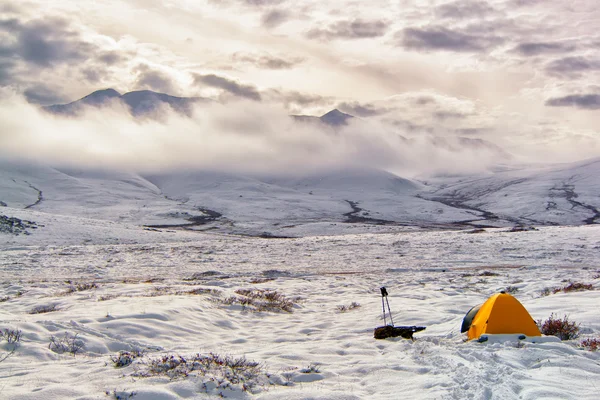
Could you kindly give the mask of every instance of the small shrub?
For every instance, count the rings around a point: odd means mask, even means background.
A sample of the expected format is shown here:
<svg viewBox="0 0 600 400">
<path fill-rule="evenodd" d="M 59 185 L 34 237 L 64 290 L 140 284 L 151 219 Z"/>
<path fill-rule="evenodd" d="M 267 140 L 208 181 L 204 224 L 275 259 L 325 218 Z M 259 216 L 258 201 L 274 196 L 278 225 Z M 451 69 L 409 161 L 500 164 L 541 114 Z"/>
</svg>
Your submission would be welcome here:
<svg viewBox="0 0 600 400">
<path fill-rule="evenodd" d="M 147 364 L 146 370 L 138 370 L 133 376 L 146 377 L 161 375 L 166 376 L 173 380 L 187 377 L 192 375 L 209 377 L 217 389 L 233 388 L 230 385 L 239 385 L 242 391 L 250 390 L 256 386 L 268 383 L 268 378 L 262 365 L 257 362 L 247 360 L 245 357 L 237 358 L 210 353 L 209 355 L 196 354 L 189 357 L 178 355 L 166 355 L 150 360 Z"/>
<path fill-rule="evenodd" d="M 512 233 L 517 232 L 536 231 L 538 230 L 538 229 L 534 227 L 530 226 L 516 226 L 507 231 Z"/>
<path fill-rule="evenodd" d="M 9 296 L 2 296 L 4 297 L 0 297 L 0 303 L 5 302 L 11 299 L 10 298 Z"/>
<path fill-rule="evenodd" d="M 17 329 L 4 329 L 1 333 L 0 339 L 1 338 L 5 340 L 10 344 L 15 344 L 20 342 L 22 335 L 22 331 Z"/>
<path fill-rule="evenodd" d="M 468 231 L 465 233 L 472 234 L 485 233 L 486 231 L 485 229 L 481 228 L 475 228 L 475 229 Z"/>
<path fill-rule="evenodd" d="M 14 354 L 16 349 L 16 347 L 11 350 L 12 351 L 0 353 L 0 363 L 4 361 Z"/>
<path fill-rule="evenodd" d="M 495 276 L 499 276 L 500 274 L 490 271 L 483 271 L 478 275 L 480 276 L 484 276 L 488 277 Z"/>
<path fill-rule="evenodd" d="M 222 279 L 227 278 L 229 277 L 218 271 L 207 271 L 203 272 L 198 272 L 194 273 L 191 277 L 182 279 L 185 281 L 203 280 L 218 279 Z"/>
<path fill-rule="evenodd" d="M 252 284 L 257 284 L 264 283 L 275 280 L 275 278 L 271 278 L 273 277 L 269 278 L 252 278 L 249 282 Z"/>
<path fill-rule="evenodd" d="M 203 295 L 207 294 L 218 296 L 219 296 L 223 293 L 221 291 L 217 289 L 201 288 L 196 288 L 191 290 L 183 291 L 179 291 L 174 294 L 179 295 Z"/>
<path fill-rule="evenodd" d="M 592 338 L 590 339 L 586 339 L 582 341 L 581 340 L 580 347 L 581 347 L 586 349 L 590 351 L 596 351 L 600 350 L 600 339 L 596 338 Z"/>
<path fill-rule="evenodd" d="M 361 305 L 360 304 L 356 302 L 352 302 L 351 304 L 347 306 L 345 305 L 339 305 L 335 308 L 340 312 L 344 312 L 355 309 L 361 307 Z"/>
<path fill-rule="evenodd" d="M 57 295 L 61 296 L 65 296 L 78 292 L 86 291 L 99 288 L 100 287 L 98 284 L 94 283 L 81 283 L 73 285 L 71 281 L 70 280 L 65 282 L 71 285 L 67 288 L 67 289 Z"/>
<path fill-rule="evenodd" d="M 63 291 L 56 294 L 58 296 L 66 296 L 75 292 L 75 287 L 71 286 L 70 287 Z"/>
<path fill-rule="evenodd" d="M 75 287 L 78 292 L 89 290 L 96 289 L 100 287 L 99 285 L 93 282 L 91 283 L 81 283 L 76 285 Z"/>
<path fill-rule="evenodd" d="M 50 339 L 49 349 L 54 352 L 60 354 L 67 352 L 74 356 L 79 352 L 83 351 L 84 347 L 84 342 L 80 339 L 78 339 L 78 334 L 72 335 L 66 331 L 64 335 L 61 339 L 54 336 L 53 335 Z"/>
<path fill-rule="evenodd" d="M 547 320 L 542 323 L 540 319 L 537 322 L 538 326 L 542 334 L 547 335 L 557 336 L 562 340 L 569 340 L 573 339 L 577 337 L 579 333 L 579 324 L 569 321 L 567 316 L 565 315 L 563 319 L 555 318 L 553 313 Z"/>
<path fill-rule="evenodd" d="M 100 296 L 99 296 L 97 300 L 100 301 L 105 301 L 113 299 L 120 297 L 121 297 L 121 295 L 115 294 L 108 294 Z"/>
<path fill-rule="evenodd" d="M 300 372 L 303 373 L 307 374 L 312 373 L 319 373 L 320 371 L 319 367 L 317 365 L 310 363 L 306 368 L 300 369 Z"/>
<path fill-rule="evenodd" d="M 115 368 L 120 368 L 125 367 L 131 364 L 135 359 L 143 356 L 144 355 L 143 351 L 139 350 L 134 350 L 130 351 L 121 351 L 115 356 L 110 357 L 113 363 Z"/>
<path fill-rule="evenodd" d="M 295 371 L 298 370 L 298 367 L 286 367 L 281 370 L 281 375 L 285 381 L 284 385 L 288 386 L 294 384 L 293 379 L 295 375 Z"/>
<path fill-rule="evenodd" d="M 127 393 L 129 392 L 119 392 L 115 389 L 114 388 L 113 392 L 107 391 L 104 393 L 108 396 L 112 396 L 113 399 L 118 400 L 127 400 L 133 398 L 137 393 L 134 391 Z"/>
<path fill-rule="evenodd" d="M 518 292 L 519 290 L 519 288 L 515 286 L 509 286 L 505 288 L 505 292 L 509 294 L 514 294 Z"/>
<path fill-rule="evenodd" d="M 11 346 L 7 349 L 8 351 L 0 353 L 0 363 L 4 361 L 13 355 L 14 355 L 16 350 L 19 345 L 20 340 L 22 335 L 21 331 L 17 329 L 5 329 L 2 331 L 0 331 L 0 340 L 5 339 Z"/>
<path fill-rule="evenodd" d="M 567 285 L 563 287 L 559 287 L 554 289 L 553 293 L 563 292 L 567 293 L 575 291 L 593 290 L 593 284 L 575 283 L 572 282 Z"/>
<path fill-rule="evenodd" d="M 171 288 L 167 286 L 154 286 L 151 291 L 146 294 L 147 297 L 155 297 L 168 295 L 172 294 L 171 292 Z"/>
<path fill-rule="evenodd" d="M 56 304 L 49 304 L 47 305 L 41 305 L 34 307 L 31 311 L 30 309 L 29 314 L 38 314 L 52 312 L 60 310 Z"/>
<path fill-rule="evenodd" d="M 540 292 L 540 296 L 544 297 L 549 295 L 552 294 L 553 289 L 549 287 L 544 287 Z"/>
<path fill-rule="evenodd" d="M 165 280 L 164 278 L 158 278 L 154 277 L 156 278 L 150 278 L 142 282 L 145 283 L 149 284 L 152 283 L 161 282 Z"/>
</svg>

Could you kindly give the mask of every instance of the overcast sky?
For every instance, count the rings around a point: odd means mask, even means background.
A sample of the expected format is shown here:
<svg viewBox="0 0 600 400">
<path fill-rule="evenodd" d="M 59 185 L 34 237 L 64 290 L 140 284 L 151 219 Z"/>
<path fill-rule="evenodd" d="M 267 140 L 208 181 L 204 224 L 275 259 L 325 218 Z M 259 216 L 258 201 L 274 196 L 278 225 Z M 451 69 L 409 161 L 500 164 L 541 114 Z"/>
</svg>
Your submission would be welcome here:
<svg viewBox="0 0 600 400">
<path fill-rule="evenodd" d="M 341 1 L 287 0 L 27 0 L 0 3 L 0 85 L 22 94 L 32 104 L 50 104 L 72 101 L 98 89 L 111 87 L 123 93 L 132 90 L 149 89 L 179 96 L 202 96 L 225 102 L 239 100 L 280 105 L 289 113 L 319 115 L 335 107 L 354 115 L 388 123 L 403 131 L 481 137 L 514 149 L 530 145 L 552 150 L 550 158 L 564 150 L 566 159 L 600 156 L 600 3 L 596 0 L 496 0 L 492 1 L 402 0 Z"/>
</svg>

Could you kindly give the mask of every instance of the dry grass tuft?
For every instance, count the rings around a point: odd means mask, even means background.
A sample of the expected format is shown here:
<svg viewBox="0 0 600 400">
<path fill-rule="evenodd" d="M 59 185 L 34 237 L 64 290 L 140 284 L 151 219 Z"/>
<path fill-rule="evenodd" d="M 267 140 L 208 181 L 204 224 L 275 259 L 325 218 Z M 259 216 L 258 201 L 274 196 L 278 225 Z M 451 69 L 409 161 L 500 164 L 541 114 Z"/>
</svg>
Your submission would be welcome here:
<svg viewBox="0 0 600 400">
<path fill-rule="evenodd" d="M 600 350 L 600 339 L 598 338 L 589 338 L 591 339 L 586 339 L 582 341 L 581 340 L 580 347 L 581 347 L 587 350 L 592 351 L 596 351 Z"/>
<path fill-rule="evenodd" d="M 35 307 L 29 311 L 29 314 L 38 314 L 59 311 L 58 305 L 56 304 L 48 304 L 46 305 L 40 305 Z"/>
<path fill-rule="evenodd" d="M 143 356 L 144 352 L 140 350 L 132 350 L 130 351 L 121 351 L 116 355 L 110 357 L 113 364 L 115 368 L 120 368 L 125 367 L 133 363 L 134 360 Z"/>
<path fill-rule="evenodd" d="M 78 353 L 84 350 L 84 342 L 78 338 L 78 334 L 73 335 L 66 331 L 63 337 L 59 337 L 51 336 L 50 341 L 48 348 L 52 351 L 59 354 L 67 353 L 67 352 L 74 356 Z"/>
<path fill-rule="evenodd" d="M 263 365 L 257 362 L 247 360 L 245 357 L 237 358 L 210 353 L 206 355 L 196 354 L 192 356 L 166 355 L 149 360 L 145 365 L 145 369 L 140 369 L 133 375 L 139 377 L 166 376 L 172 380 L 194 376 L 208 377 L 209 381 L 202 384 L 206 392 L 213 391 L 230 390 L 251 391 L 258 386 L 268 385 L 269 381 Z"/>
<path fill-rule="evenodd" d="M 234 292 L 239 296 L 232 296 L 227 298 L 222 301 L 223 304 L 232 305 L 241 305 L 244 310 L 248 310 L 260 312 L 263 311 L 278 312 L 282 311 L 292 313 L 295 303 L 282 294 L 274 290 L 252 289 L 239 289 Z"/>
</svg>

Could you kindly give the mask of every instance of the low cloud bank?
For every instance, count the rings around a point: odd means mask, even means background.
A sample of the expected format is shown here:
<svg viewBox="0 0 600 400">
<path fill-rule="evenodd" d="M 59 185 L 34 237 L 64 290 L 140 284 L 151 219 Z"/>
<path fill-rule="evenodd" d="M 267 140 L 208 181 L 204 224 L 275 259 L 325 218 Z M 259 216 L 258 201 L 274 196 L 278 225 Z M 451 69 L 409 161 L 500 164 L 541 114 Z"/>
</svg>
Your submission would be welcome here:
<svg viewBox="0 0 600 400">
<path fill-rule="evenodd" d="M 346 126 L 336 129 L 314 122 L 300 122 L 289 116 L 284 108 L 248 100 L 225 104 L 212 103 L 197 105 L 191 117 L 183 116 L 167 108 L 158 110 L 156 118 L 134 119 L 119 103 L 99 109 L 89 108 L 76 118 L 61 117 L 50 114 L 30 104 L 22 97 L 13 92 L 0 92 L 0 157 L 47 163 L 51 165 L 135 170 L 141 172 L 152 173 L 183 169 L 207 169 L 241 173 L 265 173 L 278 175 L 308 173 L 324 169 L 355 168 L 379 168 L 406 176 L 431 173 L 461 173 L 483 171 L 498 162 L 508 162 L 507 158 L 493 146 L 465 142 L 456 137 L 435 138 L 425 134 L 413 134 L 409 136 L 395 128 L 372 121 L 366 121 L 356 118 Z"/>
</svg>

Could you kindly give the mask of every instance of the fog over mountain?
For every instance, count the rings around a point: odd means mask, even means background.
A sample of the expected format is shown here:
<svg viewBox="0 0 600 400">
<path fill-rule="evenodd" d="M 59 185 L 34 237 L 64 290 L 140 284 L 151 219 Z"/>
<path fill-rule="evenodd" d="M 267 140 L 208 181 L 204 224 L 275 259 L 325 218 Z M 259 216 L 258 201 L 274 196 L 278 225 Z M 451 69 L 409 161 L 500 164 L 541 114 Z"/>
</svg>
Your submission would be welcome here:
<svg viewBox="0 0 600 400">
<path fill-rule="evenodd" d="M 277 104 L 266 104 L 243 100 L 225 104 L 171 96 L 159 93 L 134 92 L 116 96 L 114 91 L 100 91 L 75 102 L 47 107 L 43 110 L 24 102 L 18 95 L 5 92 L 0 115 L 5 126 L 12 127 L 0 136 L 3 146 L 1 151 L 4 156 L 48 161 L 57 164 L 97 166 L 143 170 L 196 167 L 229 170 L 284 172 L 346 166 L 380 168 L 394 172 L 453 171 L 481 170 L 499 160 L 505 160 L 506 155 L 491 143 L 458 137 L 439 138 L 430 134 L 407 136 L 405 131 L 391 125 L 345 114 L 345 123 L 329 119 L 331 112 L 319 118 L 291 116 Z M 433 152 L 436 157 L 425 157 Z"/>
</svg>

